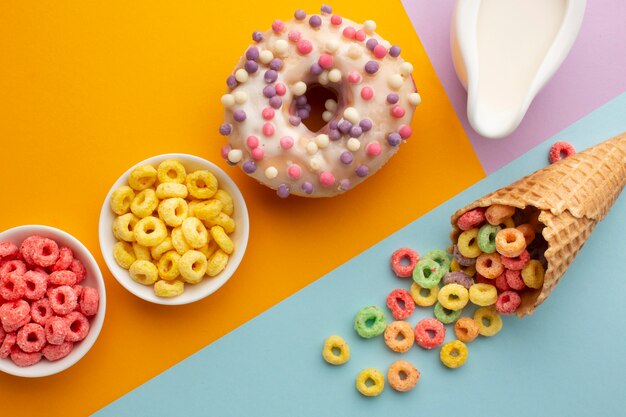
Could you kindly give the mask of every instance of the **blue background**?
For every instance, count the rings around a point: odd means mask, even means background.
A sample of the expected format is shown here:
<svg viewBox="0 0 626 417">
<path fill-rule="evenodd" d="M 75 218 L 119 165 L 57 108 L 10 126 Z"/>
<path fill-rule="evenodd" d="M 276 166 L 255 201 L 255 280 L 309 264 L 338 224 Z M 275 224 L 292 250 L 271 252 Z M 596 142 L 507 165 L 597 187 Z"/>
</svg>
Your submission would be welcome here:
<svg viewBox="0 0 626 417">
<path fill-rule="evenodd" d="M 626 199 L 621 196 L 607 217 L 597 228 L 554 292 L 535 314 L 527 318 L 505 317 L 502 332 L 491 338 L 481 337 L 469 345 L 469 359 L 461 369 L 448 370 L 438 360 L 438 349 L 427 351 L 415 346 L 405 354 L 394 353 L 385 346 L 382 337 L 366 340 L 359 338 L 352 328 L 354 315 L 360 307 L 373 304 L 384 307 L 387 294 L 396 287 L 409 288 L 410 280 L 397 279 L 389 269 L 389 256 L 397 247 L 410 246 L 422 253 L 430 249 L 446 247 L 450 230 L 449 217 L 456 209 L 545 165 L 549 148 L 555 140 L 566 140 L 581 150 L 626 130 L 626 93 L 619 97 L 441 206 L 435 209 L 301 291 L 100 411 L 99 416 L 145 415 L 278 416 L 430 415 L 511 416 L 591 416 L 626 415 L 623 398 L 626 390 L 626 277 L 624 271 L 626 220 Z M 420 382 L 413 391 L 399 394 L 387 386 L 379 397 L 365 398 L 355 390 L 354 379 L 361 369 L 374 366 L 385 374 L 390 364 L 397 359 L 410 360 L 421 372 Z M 320 355 L 324 339 L 331 334 L 342 335 L 351 346 L 352 356 L 347 364 L 337 367 L 326 364 Z M 432 316 L 432 308 L 418 308 L 408 321 L 414 325 L 422 318 Z M 417 171 L 414 191 L 418 193 L 424 180 Z M 290 256 L 323 256 L 323 252 L 312 254 L 298 253 L 295 247 Z M 449 324 L 446 340 L 454 340 L 453 328 Z M 381 208 L 381 215 L 393 215 L 393 208 Z M 271 280 L 271 276 L 253 276 L 245 278 Z M 169 349 L 173 346 L 154 346 L 154 349 Z"/>
</svg>

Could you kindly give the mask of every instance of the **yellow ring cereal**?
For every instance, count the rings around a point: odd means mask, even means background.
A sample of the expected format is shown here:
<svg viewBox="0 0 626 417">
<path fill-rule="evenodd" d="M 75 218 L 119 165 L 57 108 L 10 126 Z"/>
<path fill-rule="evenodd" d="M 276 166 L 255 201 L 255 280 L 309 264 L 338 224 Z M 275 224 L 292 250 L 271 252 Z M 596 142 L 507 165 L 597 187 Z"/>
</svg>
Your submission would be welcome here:
<svg viewBox="0 0 626 417">
<path fill-rule="evenodd" d="M 188 195 L 188 191 L 185 185 L 173 182 L 159 184 L 156 189 L 156 196 L 160 199 L 173 198 L 177 197 L 182 198 L 186 198 Z"/>
<path fill-rule="evenodd" d="M 132 247 L 130 243 L 123 241 L 118 241 L 113 247 L 113 252 L 114 258 L 119 266 L 124 269 L 128 270 L 132 264 L 136 261 L 136 257 Z"/>
<path fill-rule="evenodd" d="M 167 238 L 167 229 L 164 223 L 159 219 L 153 216 L 148 216 L 138 221 L 134 228 L 134 234 L 136 242 L 142 245 L 151 247 L 157 245 Z"/>
<path fill-rule="evenodd" d="M 153 166 L 149 165 L 145 165 L 136 168 L 130 173 L 128 182 L 130 187 L 135 190 L 140 191 L 146 189 L 150 187 L 155 183 L 157 175 L 157 171 Z"/>
<path fill-rule="evenodd" d="M 155 295 L 160 297 L 169 298 L 177 296 L 183 293 L 184 289 L 184 283 L 179 280 L 168 281 L 164 280 L 158 280 L 154 285 L 154 289 Z"/>
<path fill-rule="evenodd" d="M 216 243 L 223 251 L 229 255 L 233 253 L 234 249 L 234 244 L 233 242 L 221 226 L 213 226 L 210 230 L 211 236 Z"/>
<path fill-rule="evenodd" d="M 183 254 L 180 258 L 178 264 L 179 273 L 185 282 L 192 284 L 196 284 L 202 280 L 207 270 L 208 262 L 205 256 L 200 251 L 190 250 Z"/>
<path fill-rule="evenodd" d="M 130 209 L 131 202 L 135 198 L 135 194 L 132 188 L 128 186 L 121 186 L 112 192 L 110 199 L 110 206 L 113 212 L 117 215 L 122 215 L 127 213 Z"/>
<path fill-rule="evenodd" d="M 174 249 L 171 236 L 169 236 L 156 246 L 151 247 L 151 255 L 154 260 L 158 261 L 163 254 L 173 249 Z"/>
<path fill-rule="evenodd" d="M 222 270 L 224 270 L 227 265 L 229 259 L 229 255 L 225 253 L 220 249 L 217 249 L 211 256 L 208 260 L 207 268 L 206 272 L 209 277 L 217 276 Z"/>
<path fill-rule="evenodd" d="M 132 279 L 141 284 L 146 285 L 152 285 L 157 281 L 158 277 L 158 271 L 156 266 L 152 262 L 143 260 L 138 260 L 133 263 L 129 269 L 129 272 Z"/>
<path fill-rule="evenodd" d="M 156 170 L 158 179 L 161 184 L 166 183 L 177 183 L 182 184 L 185 182 L 186 174 L 186 170 L 182 163 L 176 160 L 172 159 L 167 159 L 160 163 Z"/>
<path fill-rule="evenodd" d="M 479 230 L 478 228 L 474 228 L 463 232 L 459 235 L 457 243 L 458 250 L 464 257 L 469 258 L 477 258 L 481 253 L 477 238 Z"/>
<path fill-rule="evenodd" d="M 214 218 L 219 215 L 223 208 L 223 204 L 221 201 L 213 199 L 214 200 L 204 201 L 198 204 L 194 208 L 194 216 L 202 220 L 210 220 Z"/>
<path fill-rule="evenodd" d="M 218 248 L 217 244 L 213 241 L 210 241 L 207 245 L 201 246 L 203 247 L 196 249 L 201 252 L 209 259 L 210 257 Z"/>
<path fill-rule="evenodd" d="M 543 287 L 545 272 L 544 268 L 540 261 L 536 260 L 530 260 L 527 265 L 523 268 L 521 273 L 523 281 L 529 288 L 538 289 Z"/>
<path fill-rule="evenodd" d="M 234 206 L 232 197 L 225 191 L 219 188 L 213 197 L 213 198 L 222 202 L 223 206 L 222 210 L 227 216 L 232 216 L 234 210 Z"/>
<path fill-rule="evenodd" d="M 472 285 L 469 290 L 469 298 L 472 303 L 479 306 L 483 307 L 495 304 L 497 300 L 497 288 L 493 285 L 481 283 L 477 283 Z"/>
<path fill-rule="evenodd" d="M 181 256 L 175 250 L 171 250 L 162 255 L 158 262 L 158 273 L 160 278 L 170 281 L 176 279 L 180 275 L 179 270 L 179 264 Z"/>
<path fill-rule="evenodd" d="M 356 381 L 356 387 L 359 392 L 365 396 L 377 396 L 383 391 L 384 387 L 384 378 L 383 374 L 379 371 L 373 368 L 366 368 L 360 372 L 357 376 Z"/>
<path fill-rule="evenodd" d="M 159 204 L 159 200 L 157 199 L 156 194 L 154 190 L 150 188 L 144 190 L 137 194 L 131 203 L 131 206 L 130 206 L 132 213 L 141 218 L 149 216 L 153 214 Z"/>
<path fill-rule="evenodd" d="M 443 364 L 447 367 L 452 369 L 457 368 L 461 366 L 466 362 L 468 354 L 467 346 L 462 342 L 458 340 L 454 340 L 456 341 L 449 342 L 443 345 L 440 351 L 440 359 Z"/>
<path fill-rule="evenodd" d="M 218 187 L 218 182 L 215 176 L 207 170 L 198 170 L 186 176 L 186 185 L 190 195 L 193 197 L 200 199 L 207 199 L 213 197 L 217 191 Z"/>
<path fill-rule="evenodd" d="M 127 213 L 118 217 L 113 220 L 113 234 L 118 240 L 122 240 L 127 242 L 131 242 L 135 241 L 134 229 L 139 219 L 138 217 L 131 213 Z"/>
<path fill-rule="evenodd" d="M 171 230 L 171 242 L 176 251 L 181 255 L 192 249 L 191 247 L 185 239 L 183 235 L 181 227 L 178 227 Z"/>
<path fill-rule="evenodd" d="M 420 287 L 417 283 L 413 282 L 410 288 L 410 294 L 413 299 L 418 306 L 426 307 L 431 306 L 437 302 L 439 290 L 439 286 L 435 286 L 430 289 Z M 428 291 L 428 295 L 425 296 L 420 293 L 423 291 Z"/>
<path fill-rule="evenodd" d="M 437 299 L 442 306 L 447 309 L 452 310 L 462 310 L 467 304 L 469 300 L 468 291 L 464 286 L 455 283 L 451 283 L 443 286 L 439 291 Z"/>
<path fill-rule="evenodd" d="M 223 212 L 220 212 L 217 216 L 210 220 L 204 221 L 205 226 L 209 227 L 209 228 L 216 225 L 220 226 L 224 229 L 227 234 L 234 233 L 236 225 L 234 220 Z"/>
<path fill-rule="evenodd" d="M 479 330 L 479 334 L 483 336 L 493 336 L 501 330 L 502 326 L 502 322 L 501 318 L 497 312 L 495 311 L 493 307 L 483 307 L 476 310 L 474 314 L 474 320 L 478 326 Z"/>
<path fill-rule="evenodd" d="M 135 242 L 133 242 L 132 245 L 133 251 L 136 258 L 136 259 L 141 260 L 146 260 L 151 261 L 152 259 L 150 248 L 146 247 Z"/>
<path fill-rule="evenodd" d="M 200 248 L 208 243 L 208 232 L 206 228 L 201 221 L 197 218 L 193 217 L 189 217 L 182 222 L 181 229 L 182 233 L 186 242 L 193 248 Z"/>
<path fill-rule="evenodd" d="M 345 363 L 349 360 L 350 356 L 350 350 L 348 345 L 343 338 L 339 336 L 333 335 L 327 338 L 324 343 L 322 354 L 323 358 L 329 363 L 333 365 L 341 365 Z"/>
<path fill-rule="evenodd" d="M 184 220 L 188 217 L 188 204 L 183 198 L 169 198 L 160 202 L 158 206 L 158 212 L 159 216 L 168 226 L 175 227 L 180 226 Z"/>
</svg>

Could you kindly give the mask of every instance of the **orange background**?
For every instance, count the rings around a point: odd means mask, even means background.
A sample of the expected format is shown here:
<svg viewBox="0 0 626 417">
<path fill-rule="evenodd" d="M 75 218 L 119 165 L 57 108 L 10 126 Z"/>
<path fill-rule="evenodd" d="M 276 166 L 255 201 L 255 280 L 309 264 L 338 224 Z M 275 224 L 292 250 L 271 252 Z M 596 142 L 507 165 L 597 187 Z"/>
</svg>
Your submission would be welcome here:
<svg viewBox="0 0 626 417">
<path fill-rule="evenodd" d="M 40 379 L 26 379 L 0 374 L 0 402 L 4 412 L 14 411 L 24 415 L 84 415 L 102 407 L 265 310 L 485 176 L 482 169 L 399 1 L 334 1 L 334 11 L 360 22 L 372 17 L 378 24 L 378 33 L 403 47 L 403 57 L 415 65 L 414 79 L 424 99 L 413 120 L 414 135 L 382 171 L 349 193 L 332 199 L 277 198 L 274 192 L 256 184 L 238 169 L 226 166 L 218 152 L 224 141 L 217 133 L 223 112 L 219 100 L 225 89 L 225 78 L 251 40 L 251 31 L 268 28 L 275 18 L 290 19 L 295 2 L 283 0 L 273 1 L 271 10 L 258 2 L 119 1 L 95 2 L 42 1 L 32 2 L 5 0 L 0 4 L 0 230 L 32 223 L 52 225 L 73 234 L 89 248 L 98 261 L 106 280 L 108 301 L 105 325 L 96 344 L 83 360 L 62 374 Z M 208 298 L 188 306 L 170 307 L 148 304 L 122 289 L 106 268 L 98 246 L 97 226 L 101 204 L 110 186 L 128 167 L 148 157 L 167 152 L 192 153 L 221 165 L 239 185 L 248 204 L 251 224 L 250 244 L 239 270 L 223 288 Z M 319 1 L 304 1 L 298 5 L 311 13 L 319 11 Z"/>
</svg>

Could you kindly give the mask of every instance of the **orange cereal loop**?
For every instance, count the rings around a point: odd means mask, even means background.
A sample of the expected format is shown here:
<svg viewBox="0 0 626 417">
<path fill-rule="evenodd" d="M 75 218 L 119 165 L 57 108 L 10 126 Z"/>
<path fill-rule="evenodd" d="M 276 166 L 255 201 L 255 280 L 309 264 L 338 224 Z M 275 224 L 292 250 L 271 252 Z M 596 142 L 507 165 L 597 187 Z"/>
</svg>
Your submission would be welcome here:
<svg viewBox="0 0 626 417">
<path fill-rule="evenodd" d="M 153 166 L 149 165 L 144 165 L 134 169 L 130 174 L 128 182 L 131 188 L 135 190 L 140 191 L 151 187 L 155 183 L 157 176 L 157 171 Z"/>
<path fill-rule="evenodd" d="M 110 206 L 113 212 L 117 215 L 122 215 L 127 213 L 130 209 L 131 202 L 135 198 L 135 194 L 132 188 L 128 186 L 121 186 L 112 192 L 110 199 Z"/>
<path fill-rule="evenodd" d="M 472 318 L 468 317 L 461 317 L 456 323 L 454 328 L 457 339 L 465 343 L 469 343 L 476 339 L 479 334 L 479 329 L 477 324 Z"/>
<path fill-rule="evenodd" d="M 384 340 L 386 345 L 392 350 L 396 352 L 406 352 L 414 345 L 414 338 L 413 329 L 409 323 L 404 321 L 395 321 L 388 324 L 384 332 Z"/>
<path fill-rule="evenodd" d="M 528 224 L 522 224 L 516 227 L 516 229 L 520 231 L 523 235 L 526 243 L 526 246 L 529 246 L 534 239 L 536 234 L 533 226 L 527 223 Z"/>
<path fill-rule="evenodd" d="M 388 371 L 387 379 L 390 386 L 395 390 L 401 392 L 411 391 L 417 384 L 420 377 L 420 373 L 415 366 L 408 362 L 403 360 L 393 362 Z"/>
<path fill-rule="evenodd" d="M 159 164 L 157 170 L 157 175 L 158 179 L 161 184 L 166 183 L 173 183 L 184 184 L 186 177 L 186 171 L 182 163 L 176 160 L 172 159 L 167 159 Z"/>
<path fill-rule="evenodd" d="M 485 212 L 485 217 L 488 222 L 492 225 L 498 225 L 502 223 L 506 218 L 510 218 L 516 211 L 515 207 L 497 204 L 489 206 Z"/>
<path fill-rule="evenodd" d="M 477 272 L 486 278 L 491 279 L 495 279 L 504 272 L 504 267 L 501 260 L 500 254 L 496 253 L 483 253 L 477 258 L 475 266 Z"/>
<path fill-rule="evenodd" d="M 524 236 L 520 230 L 513 228 L 507 228 L 501 230 L 496 236 L 496 249 L 499 254 L 511 258 L 519 256 L 526 248 L 526 241 Z"/>
</svg>

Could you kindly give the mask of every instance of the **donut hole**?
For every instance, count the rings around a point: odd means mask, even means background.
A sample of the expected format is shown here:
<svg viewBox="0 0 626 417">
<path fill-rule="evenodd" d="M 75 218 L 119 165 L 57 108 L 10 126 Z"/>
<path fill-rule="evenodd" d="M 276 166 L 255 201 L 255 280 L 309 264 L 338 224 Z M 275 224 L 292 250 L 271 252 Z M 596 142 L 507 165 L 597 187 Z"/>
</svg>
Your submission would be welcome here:
<svg viewBox="0 0 626 417">
<path fill-rule="evenodd" d="M 304 97 L 306 97 L 307 103 L 311 108 L 308 117 L 302 119 L 302 123 L 310 130 L 313 132 L 318 132 L 328 124 L 322 117 L 325 110 L 326 112 L 325 102 L 330 99 L 339 102 L 338 100 L 339 96 L 337 91 L 331 87 L 318 84 L 313 84 L 308 86 Z M 291 113 L 297 115 L 297 110 L 294 102 L 294 106 Z"/>
</svg>

